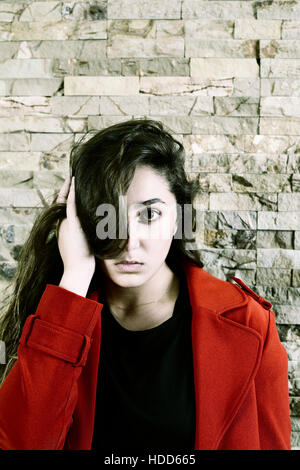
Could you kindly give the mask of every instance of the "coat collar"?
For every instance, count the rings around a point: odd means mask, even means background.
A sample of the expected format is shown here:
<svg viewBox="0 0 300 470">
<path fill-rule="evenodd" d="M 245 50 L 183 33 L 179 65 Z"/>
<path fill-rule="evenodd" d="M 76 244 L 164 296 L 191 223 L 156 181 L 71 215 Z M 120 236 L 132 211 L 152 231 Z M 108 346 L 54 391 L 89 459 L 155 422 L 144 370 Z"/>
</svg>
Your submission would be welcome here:
<svg viewBox="0 0 300 470">
<path fill-rule="evenodd" d="M 241 322 L 241 318 L 247 319 L 248 296 L 236 285 L 218 278 L 190 262 L 182 262 L 181 266 L 186 278 L 192 310 L 192 321 L 191 330 L 193 357 L 196 413 L 195 449 L 212 450 L 217 449 L 244 400 L 257 370 L 262 352 L 262 337 L 256 330 L 247 325 L 246 320 Z M 98 300 L 100 291 L 89 293 L 89 299 Z M 235 311 L 239 320 L 235 320 Z M 230 318 L 225 317 L 230 311 Z"/>
</svg>

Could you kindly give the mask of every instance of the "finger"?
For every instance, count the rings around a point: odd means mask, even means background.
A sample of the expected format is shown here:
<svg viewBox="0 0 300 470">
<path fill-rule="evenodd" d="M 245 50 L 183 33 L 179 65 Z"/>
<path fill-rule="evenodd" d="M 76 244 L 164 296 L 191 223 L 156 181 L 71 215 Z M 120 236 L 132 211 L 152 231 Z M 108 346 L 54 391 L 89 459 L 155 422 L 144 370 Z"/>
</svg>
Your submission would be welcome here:
<svg viewBox="0 0 300 470">
<path fill-rule="evenodd" d="M 68 174 L 60 190 L 57 198 L 57 202 L 65 203 L 66 202 L 69 191 L 71 180 L 71 176 L 72 175 Z"/>
<path fill-rule="evenodd" d="M 77 214 L 75 198 L 75 177 L 73 176 L 71 181 L 69 193 L 67 199 L 67 205 L 66 210 L 68 220 L 69 219 L 74 220 L 77 218 Z"/>
</svg>

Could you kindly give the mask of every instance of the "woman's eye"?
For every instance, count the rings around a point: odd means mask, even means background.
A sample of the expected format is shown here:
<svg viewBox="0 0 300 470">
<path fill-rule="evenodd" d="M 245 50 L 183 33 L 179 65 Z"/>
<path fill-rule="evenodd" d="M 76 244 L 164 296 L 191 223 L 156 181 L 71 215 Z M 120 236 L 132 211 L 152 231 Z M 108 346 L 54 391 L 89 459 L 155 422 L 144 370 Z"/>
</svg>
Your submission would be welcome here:
<svg viewBox="0 0 300 470">
<path fill-rule="evenodd" d="M 149 208 L 148 208 L 140 213 L 142 214 L 140 215 L 144 215 L 141 218 L 143 222 L 148 223 L 150 223 L 156 220 L 161 214 L 161 212 L 160 211 Z M 151 217 L 151 213 L 157 215 L 155 218 Z"/>
</svg>

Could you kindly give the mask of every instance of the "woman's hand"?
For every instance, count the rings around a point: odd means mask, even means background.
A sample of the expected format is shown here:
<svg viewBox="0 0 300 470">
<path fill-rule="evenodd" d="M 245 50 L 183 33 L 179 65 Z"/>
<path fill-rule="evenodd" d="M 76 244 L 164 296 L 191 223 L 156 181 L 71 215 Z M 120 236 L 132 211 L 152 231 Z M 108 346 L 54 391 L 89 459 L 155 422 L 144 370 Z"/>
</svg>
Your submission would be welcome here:
<svg viewBox="0 0 300 470">
<path fill-rule="evenodd" d="M 95 269 L 95 258 L 89 247 L 85 234 L 81 226 L 80 221 L 77 215 L 75 199 L 75 176 L 71 180 L 71 175 L 69 174 L 60 190 L 57 198 L 57 202 L 66 203 L 66 218 L 63 219 L 59 225 L 56 232 L 58 241 L 58 245 L 60 253 L 64 266 L 64 272 L 73 273 L 73 274 L 83 272 L 92 277 Z"/>
</svg>

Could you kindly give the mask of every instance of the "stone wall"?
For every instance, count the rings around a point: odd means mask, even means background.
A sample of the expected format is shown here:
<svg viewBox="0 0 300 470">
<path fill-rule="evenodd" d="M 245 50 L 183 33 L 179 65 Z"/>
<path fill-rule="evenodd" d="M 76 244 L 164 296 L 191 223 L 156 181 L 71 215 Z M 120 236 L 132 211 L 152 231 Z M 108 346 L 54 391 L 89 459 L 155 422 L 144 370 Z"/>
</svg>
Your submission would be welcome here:
<svg viewBox="0 0 300 470">
<path fill-rule="evenodd" d="M 19 252 L 41 207 L 61 185 L 67 168 L 70 148 L 87 130 L 97 130 L 128 118 L 146 116 L 161 120 L 186 147 L 186 170 L 193 176 L 199 173 L 203 189 L 195 201 L 201 214 L 197 241 L 206 270 L 225 280 L 234 274 L 272 303 L 281 339 L 288 353 L 289 365 L 293 448 L 300 448 L 300 163 L 300 2 L 293 0 L 240 1 L 236 0 L 164 0 L 46 1 L 0 1 L 0 287 L 13 277 Z"/>
</svg>

